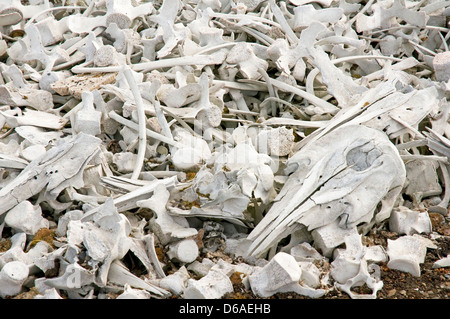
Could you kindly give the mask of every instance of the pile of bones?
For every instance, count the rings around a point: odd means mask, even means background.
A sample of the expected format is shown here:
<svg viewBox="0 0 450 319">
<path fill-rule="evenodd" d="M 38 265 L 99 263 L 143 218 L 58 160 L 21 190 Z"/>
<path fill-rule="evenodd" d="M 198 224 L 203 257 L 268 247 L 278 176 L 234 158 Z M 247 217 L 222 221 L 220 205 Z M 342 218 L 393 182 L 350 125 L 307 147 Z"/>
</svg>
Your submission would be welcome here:
<svg viewBox="0 0 450 319">
<path fill-rule="evenodd" d="M 28 298 L 222 298 L 234 292 L 232 278 L 255 296 L 264 298 L 287 291 L 318 299 L 337 289 L 354 298 L 375 298 L 383 285 L 379 264 L 418 276 L 428 249 L 436 249 L 436 238 L 449 238 L 432 231 L 429 212 L 449 217 L 450 181 L 450 102 L 449 1 L 440 0 L 189 0 L 27 0 L 2 0 L 0 4 L 0 298 L 10 298 L 28 294 Z M 386 229 L 399 234 L 399 239 L 387 240 L 387 247 L 363 244 L 364 235 Z M 432 266 L 437 268 L 450 266 L 450 258 L 445 256 Z M 366 285 L 372 293 L 356 293 L 354 288 Z"/>
</svg>

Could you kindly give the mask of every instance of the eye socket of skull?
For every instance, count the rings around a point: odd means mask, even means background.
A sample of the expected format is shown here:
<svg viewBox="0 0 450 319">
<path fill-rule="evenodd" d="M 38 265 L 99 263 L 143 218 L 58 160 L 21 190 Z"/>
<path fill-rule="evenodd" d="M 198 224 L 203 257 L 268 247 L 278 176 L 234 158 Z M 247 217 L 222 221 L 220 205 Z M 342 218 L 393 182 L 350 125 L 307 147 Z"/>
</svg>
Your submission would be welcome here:
<svg viewBox="0 0 450 319">
<path fill-rule="evenodd" d="M 346 157 L 347 164 L 355 171 L 363 171 L 371 167 L 374 162 L 378 157 L 382 155 L 382 152 L 370 141 L 366 143 L 366 144 L 352 148 L 347 154 Z"/>
</svg>

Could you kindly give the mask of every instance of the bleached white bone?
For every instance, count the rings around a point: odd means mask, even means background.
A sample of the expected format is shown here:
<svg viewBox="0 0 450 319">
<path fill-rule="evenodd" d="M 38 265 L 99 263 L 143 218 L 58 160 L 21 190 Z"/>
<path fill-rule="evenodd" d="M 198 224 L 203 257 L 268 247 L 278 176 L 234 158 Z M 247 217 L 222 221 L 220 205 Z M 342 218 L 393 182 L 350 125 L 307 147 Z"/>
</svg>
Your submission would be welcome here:
<svg viewBox="0 0 450 319">
<path fill-rule="evenodd" d="M 43 294 L 39 294 L 34 297 L 33 299 L 49 299 L 53 300 L 58 299 L 63 299 L 55 288 L 50 288 L 52 289 L 47 289 Z"/>
<path fill-rule="evenodd" d="M 394 232 L 404 235 L 404 234 L 409 235 L 425 233 L 426 234 L 430 233 L 432 229 L 431 221 L 427 212 L 422 212 L 411 210 L 403 206 L 401 206 L 396 209 L 394 209 L 389 220 L 389 229 Z"/>
<path fill-rule="evenodd" d="M 8 263 L 1 269 L 0 274 L 0 296 L 3 298 L 7 296 L 14 296 L 21 292 L 23 284 L 28 277 L 29 272 L 28 268 L 24 263 L 17 261 L 13 261 Z"/>
<path fill-rule="evenodd" d="M 17 205 L 6 213 L 5 220 L 6 224 L 11 227 L 17 231 L 22 231 L 30 235 L 34 235 L 39 229 L 44 228 L 49 228 L 49 221 L 42 216 L 42 211 L 40 206 L 35 206 L 26 200 Z"/>
<path fill-rule="evenodd" d="M 425 26 L 428 19 L 428 17 L 425 12 L 417 12 L 412 9 L 406 8 L 404 0 L 397 0 L 387 9 L 387 2 L 382 3 L 375 8 L 374 7 L 372 16 L 368 16 L 361 14 L 356 17 L 356 27 L 358 32 L 367 31 L 379 28 L 383 29 L 388 28 L 398 23 L 396 18 L 406 21 L 409 24 L 420 27 Z"/>
<path fill-rule="evenodd" d="M 19 176 L 6 186 L 0 190 L 0 214 L 4 213 L 21 202 L 37 194 L 45 188 L 45 194 L 50 198 L 56 198 L 61 191 L 68 186 L 79 187 L 83 186 L 82 174 L 84 168 L 92 157 L 98 152 L 99 139 L 80 133 L 67 142 L 53 148 L 48 151 L 41 157 L 32 162 L 23 170 Z M 71 165 L 67 165 L 69 157 Z M 68 179 L 67 180 L 67 176 L 72 176 Z"/>
<path fill-rule="evenodd" d="M 57 289 L 63 289 L 68 291 L 78 289 L 84 286 L 92 284 L 94 281 L 94 271 L 85 269 L 77 263 L 67 264 L 65 268 L 64 272 L 57 277 L 52 278 L 48 278 L 44 277 L 36 279 L 35 286 L 39 293 L 44 294 L 46 290 L 54 288 Z"/>
<path fill-rule="evenodd" d="M 144 290 L 139 289 L 135 289 L 131 288 L 128 284 L 125 284 L 124 288 L 124 292 L 118 296 L 117 297 L 116 299 L 149 299 L 151 298 L 151 294 Z"/>
<path fill-rule="evenodd" d="M 303 271 L 296 261 L 295 258 L 288 254 L 281 252 L 273 257 L 269 263 L 260 269 L 255 270 L 249 277 L 250 287 L 255 294 L 262 297 L 269 297 L 276 293 L 293 291 L 314 298 L 316 298 L 324 294 L 324 291 L 320 289 L 316 290 L 309 287 L 300 285 L 299 282 Z"/>
<path fill-rule="evenodd" d="M 12 127 L 27 126 L 33 126 L 50 129 L 57 130 L 61 129 L 67 122 L 67 119 L 65 119 L 60 116 L 40 111 L 36 111 L 28 109 L 20 116 L 13 116 L 6 113 L 0 111 L 0 114 L 6 118 L 6 122 Z"/>
<path fill-rule="evenodd" d="M 217 270 L 209 271 L 207 275 L 199 280 L 190 279 L 188 280 L 186 289 L 184 291 L 184 299 L 218 299 L 222 298 L 225 294 L 233 292 L 233 286 L 230 279 L 222 272 Z"/>
<path fill-rule="evenodd" d="M 183 240 L 169 244 L 169 249 L 167 253 L 168 257 L 172 260 L 177 261 L 183 263 L 189 263 L 193 262 L 197 258 L 199 254 L 199 250 L 196 242 L 192 239 L 181 239 Z"/>
<path fill-rule="evenodd" d="M 40 111 L 47 111 L 54 106 L 51 93 L 46 91 L 34 89 L 34 88 L 26 86 L 22 87 L 16 85 L 12 86 L 13 85 L 0 85 L 0 103 L 9 105 L 14 106 L 28 106 Z"/>
<path fill-rule="evenodd" d="M 389 256 L 389 261 L 387 265 L 389 268 L 407 272 L 417 277 L 421 275 L 420 264 L 424 262 L 427 250 L 427 248 L 432 248 L 437 247 L 430 240 L 415 234 L 417 235 L 407 235 L 394 240 L 388 240 L 387 252 Z"/>
<path fill-rule="evenodd" d="M 75 133 L 83 132 L 84 133 L 95 136 L 101 133 L 101 112 L 97 111 L 94 107 L 94 100 L 92 92 L 82 92 L 82 101 L 83 105 L 81 109 L 76 113 L 74 119 L 73 126 Z"/>
<path fill-rule="evenodd" d="M 182 295 L 183 292 L 186 287 L 188 279 L 190 279 L 190 275 L 185 266 L 182 266 L 181 268 L 174 273 L 169 275 L 164 278 L 160 280 L 159 285 L 162 288 L 172 292 L 173 293 L 179 296 Z"/>
<path fill-rule="evenodd" d="M 185 227 L 187 221 L 183 218 L 174 218 L 167 213 L 166 206 L 170 194 L 164 185 L 160 184 L 155 188 L 153 196 L 149 199 L 136 202 L 139 207 L 148 208 L 155 212 L 156 216 L 150 221 L 150 225 L 158 238 L 164 246 L 175 239 L 181 239 L 197 235 L 197 230 L 193 228 Z"/>
<path fill-rule="evenodd" d="M 337 130 L 313 144 L 309 144 L 289 159 L 286 168 L 286 173 L 294 172 L 283 187 L 270 210 L 263 219 L 250 234 L 249 239 L 254 241 L 249 250 L 249 254 L 258 255 L 264 253 L 267 249 L 292 232 L 298 227 L 297 223 L 307 226 L 309 231 L 332 224 L 337 222 L 343 230 L 351 228 L 362 222 L 370 224 L 379 218 L 384 219 L 388 217 L 394 203 L 392 199 L 398 195 L 404 182 L 406 173 L 404 166 L 397 150 L 382 132 L 362 126 L 349 126 Z M 381 216 L 374 216 L 375 207 L 386 197 L 391 199 L 382 203 L 386 206 L 380 211 Z M 372 194 L 371 201 L 366 200 L 368 192 Z M 381 183 L 386 183 L 381 189 Z M 359 132 L 357 137 L 354 132 Z M 357 212 L 353 207 L 358 207 Z"/>
<path fill-rule="evenodd" d="M 445 82 L 449 81 L 450 77 L 450 72 L 448 71 L 450 67 L 450 52 L 448 51 L 436 54 L 433 59 L 433 67 L 435 72 L 436 80 Z"/>
<path fill-rule="evenodd" d="M 111 264 L 111 268 L 108 274 L 108 282 L 124 286 L 127 284 L 134 288 L 143 289 L 147 291 L 153 295 L 159 297 L 166 297 L 170 294 L 168 291 L 141 279 L 130 272 L 120 261 L 117 260 Z"/>
</svg>

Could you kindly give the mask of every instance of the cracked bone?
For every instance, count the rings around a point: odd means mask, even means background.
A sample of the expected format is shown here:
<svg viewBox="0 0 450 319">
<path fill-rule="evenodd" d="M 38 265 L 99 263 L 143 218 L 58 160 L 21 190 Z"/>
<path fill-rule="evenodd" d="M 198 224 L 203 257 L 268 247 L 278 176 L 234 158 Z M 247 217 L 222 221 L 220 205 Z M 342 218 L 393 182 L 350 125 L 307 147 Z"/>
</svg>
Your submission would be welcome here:
<svg viewBox="0 0 450 319">
<path fill-rule="evenodd" d="M 8 263 L 1 269 L 0 274 L 0 295 L 3 299 L 7 296 L 14 296 L 20 293 L 22 289 L 22 286 L 27 278 L 28 278 L 29 272 L 28 266 L 23 263 L 19 261 L 13 261 Z"/>
<path fill-rule="evenodd" d="M 339 105 L 343 107 L 349 104 L 355 104 L 354 101 L 359 100 L 360 95 L 367 91 L 366 87 L 356 84 L 351 77 L 335 66 L 327 54 L 323 49 L 315 48 L 310 48 L 309 51 L 314 60 L 315 65 L 322 75 L 322 81 L 327 87 L 327 92 L 334 96 L 338 102 Z"/>
<path fill-rule="evenodd" d="M 388 240 L 387 252 L 389 257 L 388 268 L 394 269 L 409 273 L 414 276 L 419 277 L 421 273 L 420 264 L 424 262 L 427 250 L 427 248 L 436 248 L 432 241 L 416 234 L 414 235 L 406 235 L 394 240 Z"/>
<path fill-rule="evenodd" d="M 429 217 L 428 212 L 422 212 L 411 210 L 403 206 L 401 206 L 396 209 L 394 209 L 389 220 L 389 230 L 402 235 L 406 234 L 407 235 L 419 234 L 423 233 L 427 234 L 431 233 L 432 229 L 431 221 Z"/>
<path fill-rule="evenodd" d="M 196 242 L 192 239 L 184 239 L 174 243 L 169 244 L 169 249 L 166 255 L 172 260 L 177 261 L 183 263 L 190 263 L 197 259 L 199 255 L 199 250 Z"/>
<path fill-rule="evenodd" d="M 312 143 L 307 144 L 287 161 L 285 174 L 292 173 L 279 193 L 269 211 L 248 236 L 253 242 L 248 252 L 249 255 L 260 256 L 282 239 L 296 230 L 300 224 L 319 235 L 328 227 L 340 227 L 342 235 L 361 223 L 367 228 L 388 218 L 397 197 L 400 193 L 405 180 L 405 168 L 397 150 L 383 132 L 363 126 L 348 125 L 334 130 L 332 134 L 326 135 Z M 325 236 L 315 236 L 321 238 L 328 250 L 339 245 L 339 241 L 328 244 Z M 382 204 L 380 210 L 376 212 L 379 202 Z"/>
<path fill-rule="evenodd" d="M 80 133 L 68 141 L 52 148 L 46 152 L 43 156 L 33 161 L 13 180 L 0 190 L 0 214 L 4 213 L 23 201 L 37 194 L 45 189 L 44 195 L 49 199 L 55 199 L 65 187 L 71 186 L 78 188 L 84 185 L 82 177 L 84 169 L 88 162 L 97 154 L 101 140 L 83 133 Z"/>
<path fill-rule="evenodd" d="M 42 216 L 42 211 L 40 206 L 35 206 L 29 202 L 30 201 L 25 200 L 16 205 L 16 206 L 7 212 L 5 218 L 6 225 L 18 231 L 22 231 L 29 235 L 35 235 L 38 230 L 42 228 L 49 228 L 49 221 Z"/>
<path fill-rule="evenodd" d="M 336 281 L 336 287 L 347 293 L 353 299 L 375 299 L 377 293 L 383 286 L 383 282 L 378 279 L 377 265 L 368 265 L 366 256 L 368 248 L 363 246 L 361 238 L 361 235 L 357 234 L 346 236 L 345 241 L 346 248 L 336 250 L 336 257 L 331 264 L 331 275 Z M 372 294 L 360 294 L 354 293 L 351 289 L 362 285 L 365 284 L 372 290 Z M 371 275 L 370 273 L 371 269 L 375 272 Z"/>
<path fill-rule="evenodd" d="M 45 147 L 51 142 L 53 142 L 62 136 L 64 134 L 60 131 L 47 131 L 43 128 L 35 126 L 30 126 L 24 125 L 15 128 L 16 133 L 27 141 L 31 144 L 36 144 L 41 145 Z"/>
<path fill-rule="evenodd" d="M 229 277 L 222 272 L 217 270 L 210 270 L 208 274 L 199 280 L 190 279 L 188 280 L 186 289 L 184 291 L 184 299 L 218 299 L 222 298 L 225 294 L 233 292 L 233 286 Z"/>
<path fill-rule="evenodd" d="M 435 86 L 431 86 L 420 90 L 412 90 L 406 93 L 397 91 L 382 98 L 367 107 L 366 111 L 359 116 L 355 118 L 355 121 L 369 127 L 384 131 L 392 139 L 396 138 L 410 131 L 414 135 L 418 135 L 418 125 L 433 109 L 439 102 L 438 96 L 439 94 Z M 386 90 L 395 83 L 386 82 Z M 369 97 L 371 90 L 368 91 Z M 378 90 L 376 87 L 374 92 Z"/>
</svg>

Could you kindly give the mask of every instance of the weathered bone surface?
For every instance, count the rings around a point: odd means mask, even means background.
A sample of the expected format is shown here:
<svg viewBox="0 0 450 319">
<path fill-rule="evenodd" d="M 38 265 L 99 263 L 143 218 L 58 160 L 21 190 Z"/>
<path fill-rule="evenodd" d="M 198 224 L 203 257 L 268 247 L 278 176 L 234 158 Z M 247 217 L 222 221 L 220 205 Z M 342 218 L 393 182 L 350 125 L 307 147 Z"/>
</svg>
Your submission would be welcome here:
<svg viewBox="0 0 450 319">
<path fill-rule="evenodd" d="M 30 163 L 21 173 L 16 179 L 0 190 L 0 213 L 1 215 L 21 202 L 37 194 L 45 188 L 45 196 L 49 199 L 55 199 L 64 188 L 69 186 L 78 187 L 82 187 L 84 183 L 82 177 L 83 169 L 88 163 L 99 151 L 100 139 L 81 133 L 70 140 L 46 152 L 46 154 Z"/>
<path fill-rule="evenodd" d="M 337 222 L 340 228 L 347 229 L 363 224 L 378 223 L 388 218 L 396 198 L 400 193 L 405 179 L 406 171 L 398 152 L 382 132 L 362 126 L 349 126 L 333 131 L 312 144 L 305 146 L 286 163 L 289 177 L 271 209 L 251 233 L 248 239 L 253 241 L 248 254 L 259 256 L 285 237 L 304 224 L 310 232 Z M 370 188 L 371 198 L 364 196 Z M 382 202 L 382 208 L 377 212 L 377 205 Z M 342 239 L 335 242 L 336 246 L 344 241 Z"/>
<path fill-rule="evenodd" d="M 407 235 L 395 240 L 388 240 L 388 248 L 387 252 L 389 256 L 389 260 L 388 267 L 410 273 L 415 276 L 420 276 L 421 271 L 420 268 L 420 264 L 424 262 L 427 248 L 435 248 L 436 246 L 428 239 L 420 237 L 416 235 Z"/>
<path fill-rule="evenodd" d="M 450 188 L 450 115 L 449 2 L 442 0 L 407 1 L 283 0 L 165 0 L 62 0 L 1 0 L 0 11 L 0 298 L 71 299 L 108 299 L 270 297 L 278 293 L 298 294 L 318 299 L 337 289 L 355 299 L 374 298 L 384 288 L 381 264 L 420 277 L 422 267 L 449 268 L 449 259 L 444 253 L 448 239 Z M 434 296 L 445 296 L 445 284 L 434 284 Z M 387 244 L 376 245 L 377 236 L 388 237 Z M 441 270 L 426 269 L 433 275 L 445 273 Z M 433 249 L 433 264 L 426 249 Z M 356 293 L 358 287 L 371 293 Z"/>
<path fill-rule="evenodd" d="M 369 259 L 368 248 L 363 246 L 361 240 L 361 235 L 356 234 L 345 237 L 345 242 L 346 246 L 345 250 L 339 248 L 336 252 L 337 255 L 331 264 L 331 276 L 337 281 L 336 286 L 349 294 L 352 299 L 375 299 L 378 291 L 383 287 L 383 283 L 375 271 L 371 276 L 370 272 L 378 267 L 376 264 L 369 264 Z M 372 294 L 357 294 L 352 291 L 351 288 L 359 286 L 365 284 L 372 290 Z"/>
</svg>

